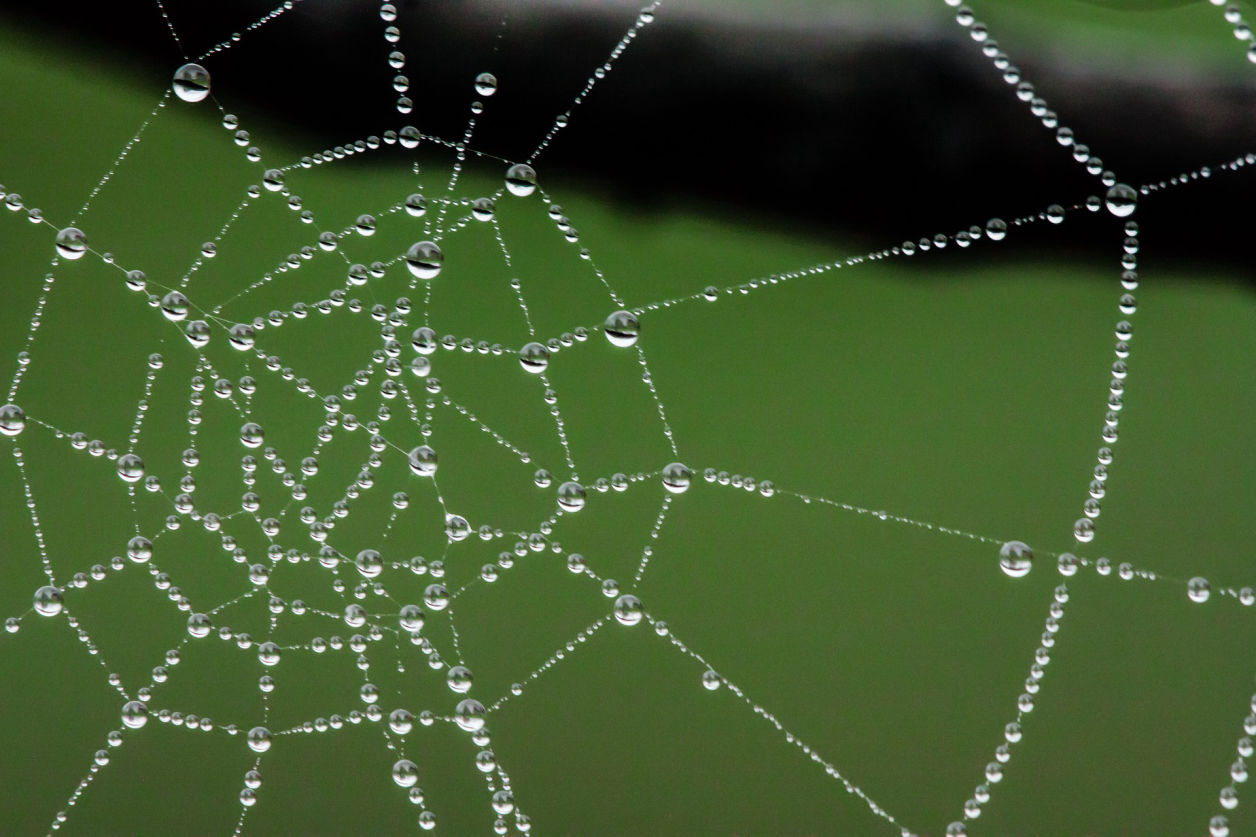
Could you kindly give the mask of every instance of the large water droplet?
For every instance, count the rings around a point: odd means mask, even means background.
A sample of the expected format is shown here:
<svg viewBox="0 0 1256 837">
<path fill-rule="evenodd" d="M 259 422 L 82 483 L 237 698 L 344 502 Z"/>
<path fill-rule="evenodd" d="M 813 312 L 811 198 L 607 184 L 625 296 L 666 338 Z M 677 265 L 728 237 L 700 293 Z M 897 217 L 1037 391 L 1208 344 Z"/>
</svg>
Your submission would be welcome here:
<svg viewBox="0 0 1256 837">
<path fill-rule="evenodd" d="M 626 594 L 619 597 L 616 601 L 614 607 L 615 618 L 623 625 L 630 626 L 639 624 L 643 617 L 644 611 L 642 603 L 635 595 Z"/>
<path fill-rule="evenodd" d="M 204 67 L 195 63 L 187 63 L 177 69 L 172 79 L 172 89 L 181 100 L 192 103 L 203 101 L 210 94 L 210 75 Z"/>
<path fill-rule="evenodd" d="M 498 82 L 496 78 L 493 74 L 486 72 L 482 72 L 476 76 L 474 88 L 477 94 L 486 97 L 492 96 L 496 91 Z"/>
<path fill-rule="evenodd" d="M 692 472 L 685 464 L 678 462 L 673 462 L 664 467 L 662 474 L 662 481 L 666 490 L 674 494 L 684 493 L 690 486 L 692 479 Z"/>
<path fill-rule="evenodd" d="M 49 585 L 39 587 L 34 596 L 33 603 L 36 611 L 42 616 L 54 616 L 60 613 L 63 607 L 63 595 L 60 588 Z"/>
<path fill-rule="evenodd" d="M 24 411 L 17 405 L 10 403 L 0 407 L 0 433 L 7 436 L 14 437 L 23 431 L 26 422 Z"/>
<path fill-rule="evenodd" d="M 178 291 L 171 291 L 162 298 L 161 308 L 165 317 L 174 323 L 186 319 L 190 306 L 189 301 L 185 295 Z"/>
<path fill-rule="evenodd" d="M 448 671 L 446 677 L 448 687 L 455 693 L 465 693 L 469 691 L 472 686 L 473 680 L 472 672 L 465 666 L 459 665 L 454 665 Z"/>
<path fill-rule="evenodd" d="M 402 759 L 395 762 L 392 768 L 392 776 L 393 780 L 399 787 L 408 788 L 413 787 L 418 782 L 418 767 L 414 762 L 407 759 Z"/>
<path fill-rule="evenodd" d="M 638 318 L 631 312 L 624 310 L 614 312 L 608 316 L 604 324 L 604 332 L 609 342 L 618 347 L 630 347 L 637 342 L 640 330 Z"/>
<path fill-rule="evenodd" d="M 1021 578 L 1028 574 L 1031 568 L 1033 559 L 1033 552 L 1025 543 L 1018 541 L 1009 541 L 1003 545 L 1000 551 L 1000 567 L 1005 574 L 1012 578 Z"/>
<path fill-rule="evenodd" d="M 1133 187 L 1118 182 L 1108 190 L 1105 201 L 1107 209 L 1114 217 L 1127 217 L 1133 214 L 1137 206 L 1138 193 Z"/>
<path fill-rule="evenodd" d="M 121 711 L 121 720 L 125 727 L 132 729 L 138 729 L 143 727 L 146 723 L 148 719 L 148 710 L 146 705 L 142 701 L 132 700 L 124 704 Z"/>
<path fill-rule="evenodd" d="M 546 346 L 538 342 L 529 342 L 519 352 L 520 364 L 524 370 L 534 374 L 539 374 L 545 371 L 550 359 L 550 353 Z"/>
<path fill-rule="evenodd" d="M 1196 576 L 1192 578 L 1188 583 L 1188 596 L 1191 601 L 1198 603 L 1206 602 L 1210 597 L 1211 591 L 1210 584 L 1206 578 Z"/>
<path fill-rule="evenodd" d="M 565 512 L 578 512 L 584 507 L 587 494 L 585 489 L 580 483 L 573 481 L 566 481 L 559 486 L 557 498 L 558 504 Z"/>
<path fill-rule="evenodd" d="M 468 698 L 459 702 L 455 711 L 455 720 L 459 727 L 470 732 L 474 732 L 483 728 L 485 722 L 484 718 L 486 711 L 482 703 L 474 699 Z"/>
<path fill-rule="evenodd" d="M 117 464 L 117 471 L 121 479 L 127 482 L 134 483 L 142 479 L 145 473 L 145 466 L 143 460 L 138 455 L 132 454 L 125 454 L 118 459 Z"/>
<path fill-rule="evenodd" d="M 513 195 L 523 197 L 529 196 L 535 191 L 537 179 L 535 170 L 529 165 L 520 163 L 510 166 L 505 177 L 505 184 L 508 191 Z"/>
<path fill-rule="evenodd" d="M 249 748 L 256 752 L 261 753 L 268 751 L 271 745 L 271 732 L 266 728 L 261 726 L 257 726 L 250 729 L 246 734 L 246 738 Z"/>
<path fill-rule="evenodd" d="M 87 240 L 85 234 L 76 227 L 67 227 L 59 231 L 56 236 L 56 249 L 59 255 L 66 259 L 76 260 L 82 257 L 87 251 Z"/>
<path fill-rule="evenodd" d="M 406 251 L 405 258 L 406 264 L 412 275 L 420 279 L 429 280 L 435 278 L 441 271 L 443 264 L 443 253 L 438 245 L 430 241 L 421 241 L 414 244 Z"/>
<path fill-rule="evenodd" d="M 437 454 L 431 447 L 424 445 L 413 448 L 409 454 L 409 466 L 413 473 L 422 476 L 433 476 L 437 469 Z"/>
</svg>

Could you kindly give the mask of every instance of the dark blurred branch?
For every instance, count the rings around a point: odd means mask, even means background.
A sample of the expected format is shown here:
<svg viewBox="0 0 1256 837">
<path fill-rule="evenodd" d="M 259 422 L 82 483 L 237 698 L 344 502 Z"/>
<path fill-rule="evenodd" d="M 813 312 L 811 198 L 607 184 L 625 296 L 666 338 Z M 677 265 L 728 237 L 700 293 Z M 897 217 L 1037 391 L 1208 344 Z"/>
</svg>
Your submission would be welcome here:
<svg viewBox="0 0 1256 837">
<path fill-rule="evenodd" d="M 1086 176 L 953 25 L 914 31 L 707 19 L 659 14 L 537 164 L 542 177 L 574 176 L 644 207 L 678 199 L 701 201 L 811 231 L 858 235 L 872 247 L 981 222 L 991 214 L 1018 215 L 1102 191 L 1096 178 Z M 524 158 L 634 19 L 630 6 L 398 1 L 402 39 L 396 47 L 384 43 L 377 3 L 309 0 L 277 22 L 247 35 L 241 46 L 206 60 L 222 99 L 261 109 L 322 145 L 340 144 L 410 122 L 428 133 L 456 140 L 464 125 L 475 73 L 490 69 L 502 82 L 480 122 L 474 146 L 513 159 Z M 1018 63 L 1067 124 L 1129 184 L 1149 183 L 1256 149 L 1256 86 L 1199 79 L 1100 74 L 1027 56 Z M 1153 238 L 1154 254 L 1251 270 L 1247 248 L 1254 169 L 1144 201 L 1137 218 L 1147 227 L 1174 230 Z M 125 51 L 130 61 L 150 63 L 155 78 L 164 78 L 181 60 L 163 23 L 149 4 L 52 3 L 0 3 L 3 14 L 65 44 L 87 38 Z M 265 9 L 244 0 L 192 3 L 169 0 L 166 5 L 190 52 L 198 53 L 256 19 Z M 393 47 L 405 51 L 416 112 L 398 116 L 385 57 Z M 1066 224 L 1041 240 L 1045 248 L 1082 248 L 1093 238 Z M 1219 24 L 1218 49 L 1233 46 Z"/>
</svg>

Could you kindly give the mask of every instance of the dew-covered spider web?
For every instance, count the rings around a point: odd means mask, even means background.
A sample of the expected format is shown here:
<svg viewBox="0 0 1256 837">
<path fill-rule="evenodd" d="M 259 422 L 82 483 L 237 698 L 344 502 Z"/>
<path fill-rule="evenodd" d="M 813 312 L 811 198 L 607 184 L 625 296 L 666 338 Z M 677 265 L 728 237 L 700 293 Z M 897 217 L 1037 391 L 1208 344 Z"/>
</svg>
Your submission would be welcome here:
<svg viewBox="0 0 1256 837">
<path fill-rule="evenodd" d="M 1179 231 L 1139 224 L 1144 206 L 1188 199 L 1217 216 L 1251 209 L 1208 203 L 1214 184 L 1251 178 L 1256 137 L 1233 137 L 1233 154 L 1136 180 L 1070 121 L 1070 104 L 1017 67 L 1015 41 L 995 42 L 1005 3 L 911 5 L 917 23 L 960 41 L 1001 89 L 1000 106 L 1036 127 L 1042 164 L 1070 171 L 1048 201 L 994 207 L 935 230 L 905 229 L 873 250 L 673 208 L 626 209 L 545 164 L 562 143 L 581 143 L 581 117 L 647 78 L 638 46 L 696 9 L 682 1 L 607 7 L 617 32 L 580 76 L 522 90 L 496 63 L 543 6 L 486 3 L 479 71 L 461 82 L 458 114 L 432 112 L 423 69 L 432 5 L 293 0 L 237 21 L 159 0 L 147 11 L 176 56 L 162 78 L 92 71 L 96 58 L 6 35 L 1 237 L 4 269 L 0 490 L 3 833 L 894 834 L 1253 833 L 1246 783 L 1256 730 L 1253 531 L 1253 297 L 1199 251 L 1192 271 L 1154 254 Z M 388 94 L 370 123 L 337 125 L 341 144 L 305 149 L 272 109 L 315 63 L 348 75 L 365 98 Z M 370 19 L 376 47 L 285 56 L 286 70 L 242 84 L 234 62 L 282 46 L 287 25 L 337 14 Z M 1214 27 L 1215 50 L 1241 71 L 1256 54 L 1244 10 L 1211 0 L 1170 12 Z M 1052 235 L 1076 227 L 1111 253 L 1102 266 L 1050 251 Z M 499 102 L 530 100 L 543 119 L 481 137 Z M 641 136 L 703 161 L 663 120 Z M 771 178 L 770 157 L 727 176 Z M 1014 248 L 1030 235 L 1048 243 L 1030 257 Z"/>
</svg>

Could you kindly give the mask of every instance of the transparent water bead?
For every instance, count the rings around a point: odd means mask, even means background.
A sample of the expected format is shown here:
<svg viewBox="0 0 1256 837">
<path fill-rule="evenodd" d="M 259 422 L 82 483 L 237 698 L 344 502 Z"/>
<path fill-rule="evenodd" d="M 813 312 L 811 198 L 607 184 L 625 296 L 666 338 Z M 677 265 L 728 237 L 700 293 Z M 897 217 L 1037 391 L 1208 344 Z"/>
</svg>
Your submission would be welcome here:
<svg viewBox="0 0 1256 837">
<path fill-rule="evenodd" d="M 520 365 L 524 370 L 533 374 L 540 374 L 547 369 L 550 358 L 550 352 L 546 346 L 538 342 L 528 342 L 519 352 Z"/>
<path fill-rule="evenodd" d="M 127 554 L 128 558 L 133 562 L 138 563 L 145 563 L 152 559 L 153 551 L 153 544 L 148 538 L 141 536 L 135 536 L 128 541 Z"/>
<path fill-rule="evenodd" d="M 719 674 L 712 669 L 708 669 L 701 675 L 701 681 L 704 688 L 709 691 L 714 691 L 720 688 L 722 680 Z"/>
<path fill-rule="evenodd" d="M 493 199 L 488 197 L 476 198 L 472 203 L 472 217 L 479 221 L 486 222 L 493 219 L 495 212 L 495 203 Z"/>
<path fill-rule="evenodd" d="M 467 698 L 458 703 L 455 710 L 455 721 L 460 728 L 469 732 L 476 732 L 484 727 L 486 711 L 484 705 L 475 699 Z"/>
<path fill-rule="evenodd" d="M 269 750 L 271 745 L 271 732 L 266 728 L 261 726 L 257 726 L 252 728 L 247 732 L 246 737 L 248 747 L 255 752 L 263 753 Z"/>
<path fill-rule="evenodd" d="M 437 454 L 430 446 L 422 445 L 411 450 L 408 456 L 409 466 L 412 472 L 417 475 L 430 477 L 436 473 L 438 462 Z"/>
<path fill-rule="evenodd" d="M 580 483 L 573 481 L 568 481 L 561 484 L 558 490 L 557 499 L 558 504 L 564 511 L 573 513 L 581 510 L 585 505 L 587 494 L 586 490 Z"/>
<path fill-rule="evenodd" d="M 147 723 L 148 717 L 148 707 L 142 702 L 135 699 L 124 704 L 121 711 L 121 719 L 124 726 L 131 729 L 138 729 L 143 727 Z"/>
<path fill-rule="evenodd" d="M 1124 218 L 1133 214 L 1137 206 L 1138 193 L 1134 188 L 1126 184 L 1118 183 L 1110 188 L 1106 194 L 1105 204 L 1110 214 L 1116 217 Z"/>
<path fill-rule="evenodd" d="M 47 584 L 37 589 L 33 598 L 33 605 L 36 612 L 43 616 L 54 616 L 59 614 L 63 607 L 63 595 L 61 589 Z"/>
<path fill-rule="evenodd" d="M 138 455 L 132 454 L 126 454 L 118 458 L 117 465 L 117 472 L 120 478 L 127 482 L 133 483 L 137 482 L 144 477 L 145 471 L 145 465 L 142 459 Z"/>
<path fill-rule="evenodd" d="M 178 291 L 171 291 L 164 296 L 161 301 L 161 309 L 165 317 L 172 322 L 178 322 L 187 318 L 190 307 L 190 303 L 186 296 Z"/>
<path fill-rule="evenodd" d="M 383 566 L 383 561 L 382 557 L 378 551 L 373 549 L 363 549 L 357 555 L 355 559 L 355 564 L 360 574 L 366 578 L 375 578 L 382 572 Z"/>
<path fill-rule="evenodd" d="M 418 767 L 414 762 L 407 759 L 402 759 L 395 762 L 392 768 L 392 776 L 393 780 L 399 787 L 408 788 L 415 786 L 418 780 Z"/>
<path fill-rule="evenodd" d="M 191 345 L 196 348 L 203 348 L 209 344 L 211 337 L 211 330 L 209 324 L 204 320 L 194 320 L 187 323 L 184 332 L 186 338 Z"/>
<path fill-rule="evenodd" d="M 76 260 L 82 257 L 87 251 L 87 240 L 85 235 L 80 229 L 73 227 L 67 227 L 57 232 L 55 243 L 57 252 L 61 257 L 71 260 Z"/>
<path fill-rule="evenodd" d="M 644 609 L 642 603 L 636 596 L 629 594 L 619 596 L 614 605 L 614 616 L 619 623 L 628 626 L 633 626 L 640 623 L 644 615 Z"/>
<path fill-rule="evenodd" d="M 521 163 L 509 167 L 505 176 L 505 186 L 511 194 L 520 197 L 527 197 L 535 192 L 537 182 L 536 171 L 529 165 Z"/>
<path fill-rule="evenodd" d="M 450 690 L 456 693 L 464 694 L 470 690 L 473 684 L 473 675 L 469 668 L 461 664 L 450 667 L 446 675 L 446 683 Z"/>
<path fill-rule="evenodd" d="M 999 218 L 991 218 L 986 225 L 986 236 L 993 241 L 1001 241 L 1007 236 L 1007 225 L 1005 221 Z"/>
<path fill-rule="evenodd" d="M 492 96 L 496 92 L 498 84 L 496 77 L 492 74 L 487 72 L 482 72 L 476 76 L 474 86 L 476 93 L 481 96 L 488 97 Z"/>
<path fill-rule="evenodd" d="M 240 441 L 245 447 L 252 448 L 257 448 L 261 446 L 264 440 L 264 431 L 260 424 L 253 422 L 247 422 L 240 428 Z"/>
<path fill-rule="evenodd" d="M 263 175 L 262 186 L 269 191 L 276 192 L 283 190 L 285 179 L 285 175 L 281 170 L 272 168 L 265 171 Z"/>
<path fill-rule="evenodd" d="M 445 526 L 447 536 L 451 542 L 456 542 L 464 540 L 470 535 L 471 529 L 469 523 L 464 516 L 453 514 L 447 514 Z"/>
<path fill-rule="evenodd" d="M 684 493 L 689 487 L 692 481 L 692 472 L 685 464 L 678 462 L 673 462 L 664 467 L 662 474 L 662 482 L 665 489 L 672 494 Z"/>
<path fill-rule="evenodd" d="M 212 625 L 210 617 L 204 613 L 194 613 L 187 619 L 187 630 L 190 636 L 194 638 L 203 638 L 209 635 L 212 629 Z"/>
<path fill-rule="evenodd" d="M 25 427 L 26 420 L 24 412 L 19 406 L 10 403 L 0 407 L 0 434 L 11 437 L 15 437 L 21 433 Z"/>
<path fill-rule="evenodd" d="M 172 81 L 172 89 L 179 99 L 191 103 L 201 102 L 210 95 L 210 75 L 204 67 L 195 63 L 188 63 L 179 67 L 174 74 Z"/>
<path fill-rule="evenodd" d="M 429 280 L 434 278 L 440 273 L 443 266 L 443 253 L 438 245 L 430 241 L 421 241 L 412 245 L 405 254 L 406 265 L 412 275 L 420 279 Z"/>
<path fill-rule="evenodd" d="M 1003 545 L 1000 551 L 1000 567 L 1007 576 L 1013 578 L 1022 578 L 1028 574 L 1032 566 L 1033 552 L 1025 543 L 1018 541 L 1009 541 Z"/>
<path fill-rule="evenodd" d="M 1188 583 L 1188 596 L 1191 601 L 1197 603 L 1204 603 L 1210 598 L 1211 592 L 1210 584 L 1206 578 L 1196 576 L 1192 578 Z"/>
<path fill-rule="evenodd" d="M 400 609 L 399 616 L 399 621 L 402 628 L 411 633 L 416 633 L 420 631 L 425 623 L 425 617 L 424 612 L 420 606 L 413 604 L 407 604 Z"/>
<path fill-rule="evenodd" d="M 604 323 L 604 332 L 608 340 L 612 345 L 623 348 L 633 346 L 638 340 L 640 328 L 637 316 L 631 312 L 624 310 L 614 312 L 608 316 Z"/>
</svg>

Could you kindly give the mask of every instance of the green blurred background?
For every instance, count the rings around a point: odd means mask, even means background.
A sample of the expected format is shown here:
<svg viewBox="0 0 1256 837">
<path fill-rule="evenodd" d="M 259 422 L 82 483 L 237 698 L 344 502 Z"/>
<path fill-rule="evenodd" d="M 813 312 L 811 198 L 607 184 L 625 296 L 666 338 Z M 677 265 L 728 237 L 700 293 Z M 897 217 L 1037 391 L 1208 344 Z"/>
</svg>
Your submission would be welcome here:
<svg viewBox="0 0 1256 837">
<path fill-rule="evenodd" d="M 926 256 L 873 263 L 643 314 L 641 344 L 693 484 L 650 538 L 664 493 L 656 477 L 590 499 L 553 528 L 562 553 L 528 553 L 494 583 L 476 582 L 423 629 L 448 663 L 461 657 L 476 675 L 471 695 L 491 704 L 611 609 L 595 582 L 566 570 L 570 551 L 642 598 L 649 613 L 915 833 L 938 834 L 961 814 L 1015 711 L 1059 576 L 1049 555 L 1072 548 L 1101 426 L 1116 321 L 1118 221 L 1105 215 L 1070 219 L 1113 247 L 1101 264 L 980 246 L 934 269 Z M 1218 806 L 1255 684 L 1253 613 L 1218 590 L 1252 583 L 1256 303 L 1240 272 L 1155 259 L 1160 230 L 1147 230 L 1124 412 L 1096 540 L 1077 552 L 1153 569 L 1170 580 L 1123 581 L 1087 570 L 1068 582 L 1071 597 L 1034 711 L 972 834 L 1202 834 Z M 65 618 L 33 615 L 30 596 L 45 580 L 19 473 L 9 455 L 0 467 L 1 614 L 23 616 L 19 633 L 0 637 L 0 832 L 46 832 L 62 810 L 69 834 L 230 834 L 253 753 L 221 727 L 263 723 L 258 677 L 271 673 L 270 730 L 362 709 L 362 682 L 379 685 L 381 707 L 450 714 L 457 698 L 408 643 L 372 642 L 365 676 L 350 653 L 289 650 L 273 670 L 217 636 L 188 642 L 183 613 L 137 564 L 65 597 L 100 654 L 89 655 Z M 538 195 L 499 198 L 496 213 L 514 268 L 506 268 L 491 225 L 474 222 L 442 243 L 447 265 L 432 285 L 431 321 L 437 331 L 505 345 L 503 357 L 441 350 L 431 360 L 446 394 L 532 457 L 526 465 L 453 409 L 438 404 L 432 421 L 442 497 L 472 524 L 530 533 L 554 510 L 554 489 L 533 486 L 535 467 L 567 474 L 542 387 L 511 355 L 529 336 L 508 281 L 517 276 L 541 337 L 600 324 L 612 307 L 581 246 L 631 308 L 858 254 L 841 231 L 807 238 L 743 215 L 678 202 L 646 209 L 617 203 L 541 163 L 540 182 L 581 232 L 576 245 L 562 239 Z M 649 629 L 610 623 L 487 719 L 494 749 L 536 834 L 890 834 L 894 831 L 727 689 L 703 690 L 703 669 Z M 196 353 L 117 269 L 92 256 L 58 266 L 18 400 L 30 417 L 124 450 L 153 351 L 163 354 L 137 450 L 171 497 L 178 491 Z M 0 179 L 57 227 L 67 222 L 160 97 L 166 80 L 77 42 L 11 26 L 1 29 Z M 210 101 L 191 106 L 171 98 L 79 221 L 94 249 L 173 287 L 267 167 L 312 153 L 300 135 L 241 112 L 263 163 L 247 162 Z M 275 738 L 245 834 L 415 833 L 419 811 L 393 783 L 383 722 Z M 123 552 L 131 534 L 158 532 L 171 506 L 140 490 L 134 508 L 112 466 L 32 423 L 19 438 L 52 565 L 60 581 Z M 594 335 L 554 356 L 549 372 L 582 480 L 659 470 L 671 457 L 635 355 Z M 287 184 L 326 229 L 345 230 L 364 211 L 380 216 L 376 235 L 340 240 L 350 262 L 392 259 L 420 235 L 425 221 L 383 212 L 413 190 L 443 196 L 452 157 L 427 142 L 416 155 L 386 152 L 288 172 Z M 450 589 L 470 583 L 516 539 L 446 545 L 436 493 L 392 450 L 328 541 L 346 554 L 378 547 L 388 561 L 444 559 Z M 1122 15 L 1081 4 L 998 4 L 989 9 L 990 28 L 1080 47 L 1118 31 L 1143 50 L 1179 45 L 1203 73 L 1250 71 L 1216 9 L 1189 7 Z M 316 237 L 276 193 L 262 192 L 193 275 L 190 296 L 209 307 L 238 294 Z M 403 737 L 441 834 L 490 834 L 494 816 L 469 736 L 443 720 Z M 259 332 L 258 343 L 323 393 L 338 392 L 383 344 L 369 316 L 340 308 Z M 223 378 L 257 377 L 251 410 L 292 470 L 310 448 L 325 410 L 217 333 L 204 354 Z M 53 230 L 7 212 L 0 222 L 4 282 L 0 358 L 12 374 L 53 255 Z M 201 611 L 251 590 L 246 571 L 194 519 L 158 539 L 154 561 Z M 227 513 L 240 507 L 239 416 L 207 389 L 198 433 L 197 508 Z M 114 671 L 132 694 L 173 647 L 182 655 L 148 705 L 214 718 L 212 733 L 151 721 L 125 739 L 73 808 L 66 804 L 118 720 L 123 699 L 105 680 Z M 1037 548 L 1035 570 L 1018 581 L 999 572 L 997 546 L 847 511 L 702 482 L 705 467 L 774 481 L 779 487 Z M 345 260 L 322 252 L 221 311 L 239 321 L 323 299 L 344 282 Z M 360 429 L 326 445 L 307 501 L 325 517 L 371 455 Z M 270 594 L 338 613 L 346 602 L 316 562 L 283 563 L 272 572 Z M 411 295 L 416 307 L 399 340 L 421 321 L 422 299 L 397 264 L 354 294 L 368 306 Z M 285 647 L 355 631 L 325 616 L 283 614 L 274 635 Z M 262 594 L 216 613 L 214 623 L 265 638 L 271 626 Z M 472 159 L 453 195 L 478 198 L 500 188 L 503 165 Z M 419 601 L 430 578 L 391 568 L 380 577 L 396 602 Z M 280 514 L 291 496 L 264 460 L 257 478 L 263 516 Z M 400 398 L 383 433 L 406 449 L 422 438 Z M 268 542 L 247 516 L 223 525 L 257 561 Z M 380 405 L 379 369 L 345 410 L 370 419 Z M 315 553 L 295 505 L 275 542 Z M 1214 583 L 1211 602 L 1188 603 L 1183 580 L 1200 574 Z M 1256 833 L 1242 785 L 1231 833 Z M 369 594 L 365 606 L 391 629 L 397 604 Z M 384 538 L 394 490 L 412 499 Z M 641 584 L 631 582 L 646 546 L 654 550 Z"/>
</svg>

